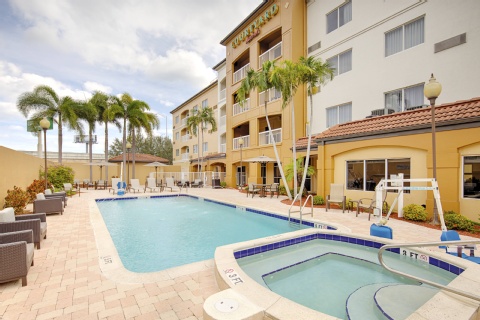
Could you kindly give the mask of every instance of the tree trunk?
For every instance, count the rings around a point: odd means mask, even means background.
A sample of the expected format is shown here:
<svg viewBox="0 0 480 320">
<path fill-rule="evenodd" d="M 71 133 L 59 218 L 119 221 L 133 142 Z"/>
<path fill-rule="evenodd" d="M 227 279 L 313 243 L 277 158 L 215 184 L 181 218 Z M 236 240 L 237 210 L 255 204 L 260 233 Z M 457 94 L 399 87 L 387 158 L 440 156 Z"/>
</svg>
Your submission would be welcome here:
<svg viewBox="0 0 480 320">
<path fill-rule="evenodd" d="M 132 157 L 132 179 L 135 179 L 135 147 L 136 141 L 135 128 L 133 128 L 132 133 L 132 148 L 133 152 Z"/>
<path fill-rule="evenodd" d="M 105 152 L 105 163 L 109 162 L 108 161 L 108 121 L 105 121 L 105 148 L 104 146 Z M 106 180 L 108 185 L 109 176 L 108 178 L 108 165 L 105 165 L 105 182 Z"/>
<path fill-rule="evenodd" d="M 296 138 L 295 131 L 295 114 L 293 98 L 292 96 L 291 103 L 291 108 L 292 128 L 292 139 L 293 143 L 292 150 L 293 162 L 293 166 L 294 176 L 297 176 L 297 172 L 296 153 L 296 143 L 295 136 Z M 298 185 L 297 179 L 294 179 L 294 199 L 296 198 Z M 292 92 L 292 86 L 290 86 L 290 92 Z"/>
<path fill-rule="evenodd" d="M 313 97 L 312 93 L 309 94 L 310 102 L 310 114 L 308 118 L 308 124 L 309 122 L 308 129 L 308 134 L 307 149 L 305 162 L 304 167 L 305 169 L 303 174 L 302 181 L 299 192 L 302 193 L 306 181 L 307 173 L 309 165 L 309 161 L 311 145 L 311 137 L 312 133 L 311 131 L 313 115 Z"/>
<path fill-rule="evenodd" d="M 62 117 L 61 112 L 58 112 L 58 160 L 59 164 L 62 164 L 62 146 L 63 136 L 62 121 Z"/>
<path fill-rule="evenodd" d="M 122 151 L 123 153 L 122 163 L 123 167 L 121 170 L 122 174 L 121 178 L 122 182 L 124 181 L 123 178 L 124 172 L 126 169 L 126 116 L 124 116 L 123 131 Z M 124 112 L 126 112 L 125 110 Z"/>
<path fill-rule="evenodd" d="M 89 125 L 89 142 L 88 146 L 89 154 L 89 161 L 91 165 L 92 162 L 92 150 L 93 140 L 92 127 L 93 126 Z M 93 182 L 93 175 L 92 173 L 93 167 L 94 166 L 90 165 L 90 175 L 89 178 L 90 182 Z"/>
</svg>

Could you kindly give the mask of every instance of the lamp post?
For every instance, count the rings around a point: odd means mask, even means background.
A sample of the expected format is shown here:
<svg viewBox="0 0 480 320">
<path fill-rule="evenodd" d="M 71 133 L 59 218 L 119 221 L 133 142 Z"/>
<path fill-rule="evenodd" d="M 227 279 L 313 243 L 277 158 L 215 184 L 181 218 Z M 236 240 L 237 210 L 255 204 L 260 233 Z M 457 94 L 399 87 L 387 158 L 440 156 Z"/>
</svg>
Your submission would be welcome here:
<svg viewBox="0 0 480 320">
<path fill-rule="evenodd" d="M 432 130 L 432 163 L 433 179 L 437 180 L 436 173 L 436 139 L 435 116 L 435 103 L 436 99 L 440 94 L 442 90 L 441 84 L 437 82 L 432 72 L 428 83 L 424 87 L 424 94 L 426 98 L 430 101 L 431 109 L 431 114 L 432 122 L 431 126 Z M 438 225 L 438 213 L 437 204 L 434 198 L 434 219 L 433 223 Z"/>
<path fill-rule="evenodd" d="M 126 143 L 127 157 L 127 185 L 128 187 L 129 175 L 129 153 L 132 147 L 131 143 L 129 142 Z"/>
<path fill-rule="evenodd" d="M 243 164 L 242 151 L 244 142 L 243 138 L 239 138 L 241 139 L 238 139 L 238 143 L 240 147 L 240 180 L 240 190 L 243 190 Z"/>
<path fill-rule="evenodd" d="M 45 170 L 45 189 L 48 189 L 47 166 L 47 152 L 46 133 L 47 129 L 51 128 L 50 127 L 50 121 L 45 117 L 40 121 L 40 125 L 44 132 L 44 150 Z"/>
</svg>

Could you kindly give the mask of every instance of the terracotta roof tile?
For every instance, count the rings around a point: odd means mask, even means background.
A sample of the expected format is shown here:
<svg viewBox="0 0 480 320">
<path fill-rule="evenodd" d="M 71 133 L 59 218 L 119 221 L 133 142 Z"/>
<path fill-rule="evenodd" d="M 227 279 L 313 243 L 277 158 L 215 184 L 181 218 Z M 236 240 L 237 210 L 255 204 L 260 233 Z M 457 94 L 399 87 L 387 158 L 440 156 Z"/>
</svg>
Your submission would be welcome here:
<svg viewBox="0 0 480 320">
<path fill-rule="evenodd" d="M 144 163 L 148 163 L 157 161 L 161 163 L 168 164 L 170 160 L 160 157 L 159 157 L 149 154 L 136 153 L 135 156 L 135 162 Z M 123 154 L 120 154 L 120 155 L 113 157 L 108 160 L 110 162 L 122 162 L 123 160 Z M 133 154 L 131 153 L 127 153 L 127 162 L 129 162 L 133 161 Z"/>
<path fill-rule="evenodd" d="M 341 124 L 334 126 L 319 134 L 315 135 L 312 141 L 312 147 L 315 140 L 333 140 L 338 139 L 372 135 L 384 133 L 404 131 L 419 128 L 425 128 L 431 126 L 431 108 L 427 107 L 410 111 L 400 112 L 387 115 L 363 119 Z M 435 106 L 435 122 L 437 126 L 447 125 L 453 123 L 463 123 L 480 119 L 480 97 L 468 100 L 466 100 Z M 297 149 L 306 148 L 307 142 L 307 138 L 298 139 L 296 143 Z"/>
</svg>

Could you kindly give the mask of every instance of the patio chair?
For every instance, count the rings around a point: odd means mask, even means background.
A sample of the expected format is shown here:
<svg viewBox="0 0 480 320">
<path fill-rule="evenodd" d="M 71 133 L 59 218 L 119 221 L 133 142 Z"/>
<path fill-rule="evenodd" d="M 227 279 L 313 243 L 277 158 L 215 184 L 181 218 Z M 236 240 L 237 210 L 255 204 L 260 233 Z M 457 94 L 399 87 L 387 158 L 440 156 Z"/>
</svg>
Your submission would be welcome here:
<svg viewBox="0 0 480 320">
<path fill-rule="evenodd" d="M 57 192 L 51 193 L 53 192 L 49 189 L 46 189 L 44 195 L 46 199 L 53 198 L 61 198 L 65 208 L 67 205 L 68 199 L 65 191 Z"/>
<path fill-rule="evenodd" d="M 161 190 L 160 188 L 156 186 L 156 182 L 155 178 L 147 178 L 144 190 L 145 193 L 148 188 L 151 191 L 149 192 L 153 192 L 157 190 L 160 192 Z"/>
<path fill-rule="evenodd" d="M 37 193 L 37 198 L 33 203 L 33 212 L 36 213 L 47 213 L 45 214 L 54 213 L 59 213 L 63 216 L 63 202 L 61 198 L 53 198 L 47 199 L 43 193 L 39 193 L 38 195 Z"/>
<path fill-rule="evenodd" d="M 73 191 L 75 191 L 80 197 L 80 186 L 79 184 L 75 184 L 73 185 L 70 183 L 64 183 L 64 190 L 67 196 L 69 193 L 72 197 L 73 195 Z"/>
<path fill-rule="evenodd" d="M 386 203 L 387 191 L 383 189 L 382 200 L 382 204 L 377 206 L 377 202 L 375 198 L 375 193 L 373 198 L 362 198 L 357 201 L 356 216 L 357 217 L 360 212 L 360 208 L 361 209 L 369 214 L 368 219 L 370 222 L 371 214 L 375 212 L 373 210 L 378 209 L 380 213 L 381 213 L 383 209 L 383 205 Z"/>
<path fill-rule="evenodd" d="M 261 190 L 262 189 L 258 187 L 257 188 L 255 184 L 251 183 L 249 183 L 247 193 L 247 198 L 249 194 L 252 194 L 252 199 L 254 196 L 256 192 L 258 194 Z"/>
<path fill-rule="evenodd" d="M 96 189 L 101 189 L 105 190 L 106 188 L 106 181 L 104 180 L 99 180 L 95 182 Z"/>
<path fill-rule="evenodd" d="M 29 214 L 19 215 L 15 216 L 13 207 L 9 207 L 0 211 L 0 234 L 3 233 L 14 232 L 28 230 L 33 230 L 33 241 L 36 248 L 40 249 L 40 244 L 41 240 L 46 238 L 47 230 L 46 214 L 44 213 Z"/>
<path fill-rule="evenodd" d="M 166 178 L 166 183 L 165 188 L 170 188 L 171 192 L 173 192 L 173 188 L 178 188 L 179 190 L 177 191 L 181 191 L 181 188 L 175 185 L 174 180 L 173 178 Z"/>
<path fill-rule="evenodd" d="M 122 181 L 121 180 L 120 178 L 112 178 L 112 185 L 110 189 L 109 188 L 109 193 L 111 190 L 113 194 L 117 193 L 118 191 L 118 182 Z"/>
<path fill-rule="evenodd" d="M 194 188 L 198 188 L 203 187 L 203 181 L 200 179 L 196 179 L 195 178 L 194 183 L 191 184 L 191 187 Z"/>
<path fill-rule="evenodd" d="M 30 266 L 33 266 L 34 262 L 34 253 L 33 234 L 32 230 L 23 230 L 23 231 L 4 233 L 0 235 L 0 283 L 3 283 L 22 279 L 22 286 L 27 286 L 27 276 Z"/>
<path fill-rule="evenodd" d="M 279 196 L 279 183 L 272 183 L 270 186 L 266 187 L 266 192 L 270 192 L 270 197 L 272 198 L 275 193 L 277 194 L 277 199 Z"/>
<path fill-rule="evenodd" d="M 94 187 L 94 184 L 92 182 L 91 183 L 89 179 L 84 179 L 83 182 L 83 188 L 86 188 L 88 190 L 89 187 Z"/>
<path fill-rule="evenodd" d="M 448 254 L 449 254 L 480 264 L 480 257 L 473 256 L 476 249 L 476 245 L 470 246 L 466 246 L 462 245 L 458 246 L 452 245 L 454 246 L 439 246 L 439 248 L 444 248 Z M 441 237 L 441 241 L 460 241 L 461 239 L 457 231 L 453 230 L 442 231 Z M 464 249 L 470 250 L 470 254 L 468 255 L 463 252 L 463 248 Z"/>
<path fill-rule="evenodd" d="M 342 212 L 344 213 L 346 205 L 346 197 L 344 194 L 344 185 L 342 184 L 331 184 L 330 189 L 330 193 L 327 197 L 326 202 L 326 210 L 327 212 L 330 208 L 330 203 L 334 203 L 343 205 L 342 206 Z"/>
<path fill-rule="evenodd" d="M 129 191 L 133 191 L 135 194 L 138 190 L 139 193 L 142 189 L 145 189 L 140 186 L 139 179 L 131 179 L 131 184 L 129 188 L 128 189 Z"/>
</svg>

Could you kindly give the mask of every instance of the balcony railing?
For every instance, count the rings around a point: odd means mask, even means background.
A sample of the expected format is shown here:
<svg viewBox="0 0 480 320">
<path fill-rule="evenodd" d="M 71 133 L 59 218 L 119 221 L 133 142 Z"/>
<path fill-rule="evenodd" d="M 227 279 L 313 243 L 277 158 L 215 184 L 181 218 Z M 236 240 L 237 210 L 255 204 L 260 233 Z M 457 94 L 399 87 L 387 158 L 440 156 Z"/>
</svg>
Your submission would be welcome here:
<svg viewBox="0 0 480 320">
<path fill-rule="evenodd" d="M 243 139 L 243 147 L 241 148 L 249 147 L 249 140 L 250 136 L 248 135 L 240 137 L 238 137 L 233 139 L 233 149 L 236 150 L 240 149 L 239 139 Z"/>
<path fill-rule="evenodd" d="M 250 64 L 249 63 L 247 64 L 235 72 L 234 71 L 233 78 L 233 83 L 239 82 L 240 81 L 244 78 L 246 77 L 247 72 L 250 68 Z"/>
<path fill-rule="evenodd" d="M 220 91 L 219 94 L 219 101 L 221 101 L 225 99 L 226 99 L 226 89 L 224 89 Z"/>
<path fill-rule="evenodd" d="M 186 142 L 191 139 L 191 135 L 190 134 L 186 134 L 181 136 L 181 140 L 182 142 Z"/>
<path fill-rule="evenodd" d="M 265 145 L 272 144 L 273 142 L 270 137 L 269 131 L 267 131 L 259 133 L 259 145 Z M 275 143 L 281 142 L 282 140 L 282 128 L 277 128 L 279 129 L 273 129 L 272 132 Z"/>
<path fill-rule="evenodd" d="M 226 153 L 226 143 L 222 143 L 224 144 L 220 144 L 220 153 Z"/>
<path fill-rule="evenodd" d="M 233 105 L 233 115 L 235 115 L 248 111 L 250 108 L 250 98 L 248 98 L 241 104 L 242 103 L 237 103 Z"/>
<path fill-rule="evenodd" d="M 181 119 L 180 127 L 186 126 L 187 124 L 188 117 Z"/>
<path fill-rule="evenodd" d="M 259 105 L 263 105 L 266 98 L 267 103 L 281 98 L 281 92 L 275 89 L 276 88 L 272 88 L 265 91 L 259 93 L 259 102 L 258 100 Z"/>
<path fill-rule="evenodd" d="M 282 42 L 281 42 L 276 45 L 261 55 L 259 57 L 259 66 L 262 66 L 264 62 L 271 60 L 273 61 L 282 55 Z"/>
<path fill-rule="evenodd" d="M 182 160 L 189 160 L 190 158 L 189 159 L 190 154 L 188 153 L 182 153 Z"/>
</svg>

